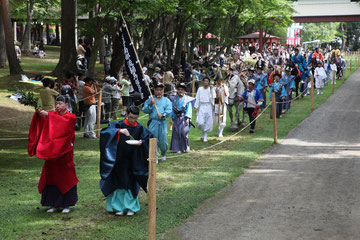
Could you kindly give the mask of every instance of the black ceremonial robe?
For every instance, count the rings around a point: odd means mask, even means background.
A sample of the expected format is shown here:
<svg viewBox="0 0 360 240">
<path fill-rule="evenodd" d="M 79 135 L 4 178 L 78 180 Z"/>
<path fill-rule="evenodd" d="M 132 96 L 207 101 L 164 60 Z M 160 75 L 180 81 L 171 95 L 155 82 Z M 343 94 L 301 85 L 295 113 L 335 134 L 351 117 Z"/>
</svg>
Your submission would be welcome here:
<svg viewBox="0 0 360 240">
<path fill-rule="evenodd" d="M 122 121 L 110 123 L 108 127 L 102 129 L 100 137 L 100 176 L 101 174 L 100 186 L 102 193 L 107 196 L 117 189 L 125 189 L 130 190 L 134 198 L 136 198 L 141 186 L 145 192 L 146 191 L 148 176 L 148 161 L 147 161 L 149 154 L 149 140 L 152 136 L 151 132 L 142 125 L 136 122 L 131 126 L 126 118 Z M 124 129 L 125 127 L 129 132 L 132 137 L 137 140 L 142 140 L 142 145 L 140 146 L 129 145 L 125 141 L 131 139 L 125 135 L 120 133 L 120 129 Z"/>
</svg>

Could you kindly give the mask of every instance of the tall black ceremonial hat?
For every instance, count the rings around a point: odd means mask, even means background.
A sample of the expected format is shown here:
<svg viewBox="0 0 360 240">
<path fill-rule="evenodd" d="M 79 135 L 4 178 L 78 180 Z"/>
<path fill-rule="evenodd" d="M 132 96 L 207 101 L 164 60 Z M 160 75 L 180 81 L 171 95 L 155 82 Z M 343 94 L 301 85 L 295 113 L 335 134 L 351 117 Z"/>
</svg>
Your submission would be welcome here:
<svg viewBox="0 0 360 240">
<path fill-rule="evenodd" d="M 164 86 L 161 82 L 157 82 L 154 84 L 154 88 L 158 88 L 159 87 L 164 88 Z"/>
<path fill-rule="evenodd" d="M 182 82 L 181 82 L 177 84 L 176 87 L 177 88 L 182 88 L 186 90 L 187 90 L 186 84 Z"/>
</svg>

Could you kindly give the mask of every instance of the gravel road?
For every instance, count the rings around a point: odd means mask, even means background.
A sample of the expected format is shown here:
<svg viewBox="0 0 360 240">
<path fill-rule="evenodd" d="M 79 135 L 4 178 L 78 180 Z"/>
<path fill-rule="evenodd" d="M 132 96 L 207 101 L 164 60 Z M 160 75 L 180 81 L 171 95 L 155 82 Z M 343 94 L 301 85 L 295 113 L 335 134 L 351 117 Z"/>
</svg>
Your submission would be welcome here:
<svg viewBox="0 0 360 240">
<path fill-rule="evenodd" d="M 356 71 L 341 88 L 288 135 L 279 144 L 275 146 L 245 173 L 211 199 L 205 201 L 183 225 L 166 234 L 165 239 L 249 239 L 253 240 L 312 239 L 316 240 L 327 239 L 360 239 L 360 93 L 360 71 Z"/>
</svg>

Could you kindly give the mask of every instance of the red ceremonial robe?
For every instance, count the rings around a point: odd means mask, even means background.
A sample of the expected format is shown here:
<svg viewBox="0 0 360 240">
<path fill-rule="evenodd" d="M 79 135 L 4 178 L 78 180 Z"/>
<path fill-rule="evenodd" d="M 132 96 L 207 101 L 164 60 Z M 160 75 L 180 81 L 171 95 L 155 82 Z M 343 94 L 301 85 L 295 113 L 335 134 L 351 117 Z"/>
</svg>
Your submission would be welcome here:
<svg viewBox="0 0 360 240">
<path fill-rule="evenodd" d="M 47 117 L 42 117 L 35 113 L 33 117 L 29 131 L 28 152 L 30 156 L 36 155 L 39 159 L 45 159 L 45 163 L 43 167 L 38 187 L 39 192 L 41 193 L 46 185 L 56 185 L 62 194 L 64 194 L 72 188 L 79 182 L 76 176 L 75 167 L 73 160 L 73 152 L 75 136 L 75 130 L 76 116 L 68 111 L 62 116 L 56 112 L 50 111 Z"/>
</svg>

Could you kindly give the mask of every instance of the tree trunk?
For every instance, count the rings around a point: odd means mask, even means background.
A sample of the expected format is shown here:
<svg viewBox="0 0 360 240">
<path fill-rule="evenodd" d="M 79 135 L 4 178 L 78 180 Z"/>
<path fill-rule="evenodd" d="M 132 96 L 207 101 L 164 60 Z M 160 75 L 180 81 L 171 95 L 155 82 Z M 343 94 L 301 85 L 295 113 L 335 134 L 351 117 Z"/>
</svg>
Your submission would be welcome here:
<svg viewBox="0 0 360 240">
<path fill-rule="evenodd" d="M 22 43 L 21 47 L 22 53 L 28 56 L 31 54 L 31 25 L 33 13 L 33 10 L 34 0 L 30 0 L 26 1 L 27 16 L 25 28 L 22 39 Z"/>
<path fill-rule="evenodd" d="M 193 62 L 194 56 L 194 51 L 196 39 L 197 39 L 198 31 L 194 30 L 192 30 L 192 35 L 190 48 L 188 56 L 188 62 L 191 63 Z"/>
<path fill-rule="evenodd" d="M 345 34 L 344 23 L 341 23 L 340 26 L 342 37 L 342 48 L 341 46 L 342 51 L 345 51 L 346 46 L 345 43 Z"/>
<path fill-rule="evenodd" d="M 180 20 L 179 19 L 179 24 L 177 25 L 177 29 L 175 33 L 176 43 L 175 56 L 174 60 L 174 64 L 179 63 L 180 63 L 182 50 L 183 50 L 183 46 L 185 30 L 185 23 L 181 16 L 179 16 Z"/>
<path fill-rule="evenodd" d="M 99 63 L 102 64 L 104 63 L 104 59 L 106 52 L 105 45 L 105 41 L 104 36 L 102 36 L 100 44 L 99 55 L 99 59 L 100 57 Z"/>
<path fill-rule="evenodd" d="M 55 44 L 57 46 L 61 45 L 60 44 L 60 35 L 59 24 L 56 24 L 55 33 L 56 33 Z"/>
<path fill-rule="evenodd" d="M 96 23 L 95 40 L 94 45 L 92 49 L 92 54 L 90 60 L 88 72 L 88 76 L 93 77 L 94 77 L 95 71 L 95 67 L 97 58 L 97 54 L 99 50 L 103 37 L 102 26 L 104 21 L 105 20 L 99 17 L 96 17 Z"/>
<path fill-rule="evenodd" d="M 6 68 L 6 53 L 5 38 L 4 29 L 1 15 L 2 15 L 0 10 L 0 68 Z"/>
<path fill-rule="evenodd" d="M 50 36 L 50 32 L 49 25 L 50 24 L 46 23 L 46 35 L 47 45 L 50 45 L 51 43 Z"/>
<path fill-rule="evenodd" d="M 76 72 L 76 59 L 77 55 L 75 39 L 75 20 L 76 16 L 75 11 L 75 0 L 61 0 L 61 19 L 62 37 L 60 53 L 60 58 L 58 63 L 52 74 L 58 76 L 64 75 L 66 71 L 72 71 Z"/>
<path fill-rule="evenodd" d="M 115 20 L 114 23 L 112 27 L 113 50 L 112 58 L 110 66 L 110 71 L 109 73 L 111 76 L 118 77 L 120 71 L 122 66 L 124 65 L 124 57 L 123 48 L 121 40 L 121 38 L 118 33 L 120 32 L 118 30 L 120 25 Z"/>
<path fill-rule="evenodd" d="M 43 26 L 40 22 L 39 27 L 39 32 L 40 40 L 39 38 L 40 42 L 43 42 L 43 38 L 44 40 L 43 35 Z"/>
<path fill-rule="evenodd" d="M 14 34 L 9 13 L 9 4 L 8 0 L 0 0 L 1 15 L 3 23 L 4 28 L 5 36 L 6 51 L 9 63 L 10 72 L 11 76 L 13 74 L 18 74 L 22 72 L 22 69 L 17 58 L 16 51 L 15 53 L 14 38 Z"/>
</svg>

